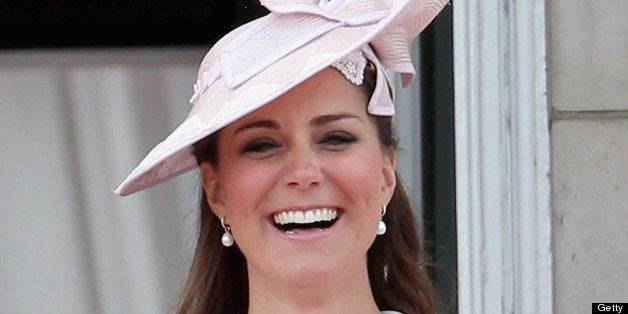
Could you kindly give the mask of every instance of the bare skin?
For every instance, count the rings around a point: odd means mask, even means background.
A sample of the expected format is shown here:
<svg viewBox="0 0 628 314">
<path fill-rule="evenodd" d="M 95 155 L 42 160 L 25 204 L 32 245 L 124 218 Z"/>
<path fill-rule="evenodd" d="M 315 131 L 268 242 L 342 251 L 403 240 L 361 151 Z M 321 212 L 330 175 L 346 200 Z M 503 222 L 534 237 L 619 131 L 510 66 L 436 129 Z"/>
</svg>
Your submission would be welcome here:
<svg viewBox="0 0 628 314">
<path fill-rule="evenodd" d="M 382 207 L 390 202 L 396 182 L 394 152 L 384 150 L 379 142 L 375 123 L 366 111 L 366 97 L 360 88 L 350 83 L 336 69 L 327 69 L 271 103 L 224 128 L 221 132 L 219 143 L 219 167 L 215 168 L 209 163 L 201 164 L 201 171 L 209 203 L 218 217 L 226 217 L 236 243 L 247 259 L 249 282 L 249 313 L 379 313 L 370 288 L 367 269 L 366 252 L 374 241 Z M 295 213 L 307 216 L 309 212 L 316 213 L 317 217 L 337 216 L 322 228 L 295 224 L 282 225 L 276 221 Z"/>
</svg>

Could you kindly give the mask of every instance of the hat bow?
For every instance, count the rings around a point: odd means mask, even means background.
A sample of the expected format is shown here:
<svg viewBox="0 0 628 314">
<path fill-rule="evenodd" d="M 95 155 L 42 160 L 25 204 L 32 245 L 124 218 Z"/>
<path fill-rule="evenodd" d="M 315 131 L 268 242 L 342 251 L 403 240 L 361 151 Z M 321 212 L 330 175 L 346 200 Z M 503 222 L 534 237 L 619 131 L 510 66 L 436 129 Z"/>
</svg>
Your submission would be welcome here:
<svg viewBox="0 0 628 314">
<path fill-rule="evenodd" d="M 222 75 L 227 85 L 231 88 L 235 89 L 279 60 L 311 42 L 317 38 L 333 30 L 343 27 L 360 27 L 376 24 L 389 15 L 390 8 L 377 0 L 321 0 L 317 2 L 309 0 L 262 0 L 260 1 L 271 13 L 261 18 L 259 22 L 245 30 L 222 48 L 220 60 L 198 75 L 198 80 L 194 86 L 194 93 L 189 102 L 195 103 L 206 90 Z M 278 19 L 297 20 L 300 27 L 294 28 L 295 23 L 279 23 Z"/>
</svg>

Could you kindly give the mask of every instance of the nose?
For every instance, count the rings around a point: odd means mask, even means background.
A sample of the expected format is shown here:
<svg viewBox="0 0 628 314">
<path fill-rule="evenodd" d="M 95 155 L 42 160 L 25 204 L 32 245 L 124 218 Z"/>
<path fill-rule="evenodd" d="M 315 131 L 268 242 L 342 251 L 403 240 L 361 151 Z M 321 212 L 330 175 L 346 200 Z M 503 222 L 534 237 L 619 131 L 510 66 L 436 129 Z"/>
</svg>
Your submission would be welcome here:
<svg viewBox="0 0 628 314">
<path fill-rule="evenodd" d="M 287 186 L 301 190 L 306 190 L 320 185 L 322 177 L 321 165 L 318 157 L 312 149 L 304 148 L 297 149 L 294 149 L 292 153 L 286 156 L 288 165 L 285 170 L 285 182 Z"/>
</svg>

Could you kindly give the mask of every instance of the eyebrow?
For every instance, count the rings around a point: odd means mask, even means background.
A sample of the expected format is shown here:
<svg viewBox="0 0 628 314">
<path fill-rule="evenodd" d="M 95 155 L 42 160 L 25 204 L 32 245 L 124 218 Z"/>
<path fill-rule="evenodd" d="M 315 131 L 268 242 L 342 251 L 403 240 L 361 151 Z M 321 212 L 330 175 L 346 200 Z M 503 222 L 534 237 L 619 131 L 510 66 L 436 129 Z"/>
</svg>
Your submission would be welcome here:
<svg viewBox="0 0 628 314">
<path fill-rule="evenodd" d="M 357 119 L 361 121 L 360 117 L 357 116 L 349 113 L 337 113 L 339 114 L 334 114 L 318 116 L 312 119 L 310 123 L 310 124 L 315 126 L 319 126 L 332 122 L 345 119 L 353 119 L 351 118 Z"/>
<path fill-rule="evenodd" d="M 279 129 L 280 127 L 278 123 L 272 120 L 258 120 L 260 121 L 255 121 L 244 125 L 235 130 L 235 134 L 248 129 L 257 128 L 262 128 Z"/>
<path fill-rule="evenodd" d="M 357 116 L 352 114 L 346 113 L 340 113 L 336 114 L 333 114 L 317 116 L 311 120 L 310 124 L 314 126 L 319 126 L 336 121 L 346 119 L 355 119 L 362 120 Z M 280 129 L 279 125 L 276 121 L 272 120 L 258 120 L 244 125 L 235 130 L 234 135 L 245 130 L 256 128 Z"/>
</svg>

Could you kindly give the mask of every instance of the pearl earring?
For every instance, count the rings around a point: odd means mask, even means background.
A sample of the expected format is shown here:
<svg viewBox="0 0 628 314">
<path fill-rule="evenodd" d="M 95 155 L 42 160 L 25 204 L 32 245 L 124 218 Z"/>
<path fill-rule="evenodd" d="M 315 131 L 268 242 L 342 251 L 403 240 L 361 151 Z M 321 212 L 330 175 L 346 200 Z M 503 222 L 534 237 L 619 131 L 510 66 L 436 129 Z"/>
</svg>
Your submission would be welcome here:
<svg viewBox="0 0 628 314">
<path fill-rule="evenodd" d="M 230 231 L 231 231 L 230 226 L 224 222 L 226 217 L 226 216 L 221 219 L 221 224 L 223 228 L 225 231 L 221 239 L 222 245 L 226 247 L 230 247 L 234 244 L 234 240 L 232 235 Z"/>
<path fill-rule="evenodd" d="M 387 229 L 387 227 L 384 221 L 383 220 L 383 216 L 385 215 L 386 211 L 386 207 L 384 204 L 382 207 L 382 211 L 381 215 L 382 219 L 379 222 L 377 231 L 377 235 L 382 235 L 386 233 Z"/>
</svg>

